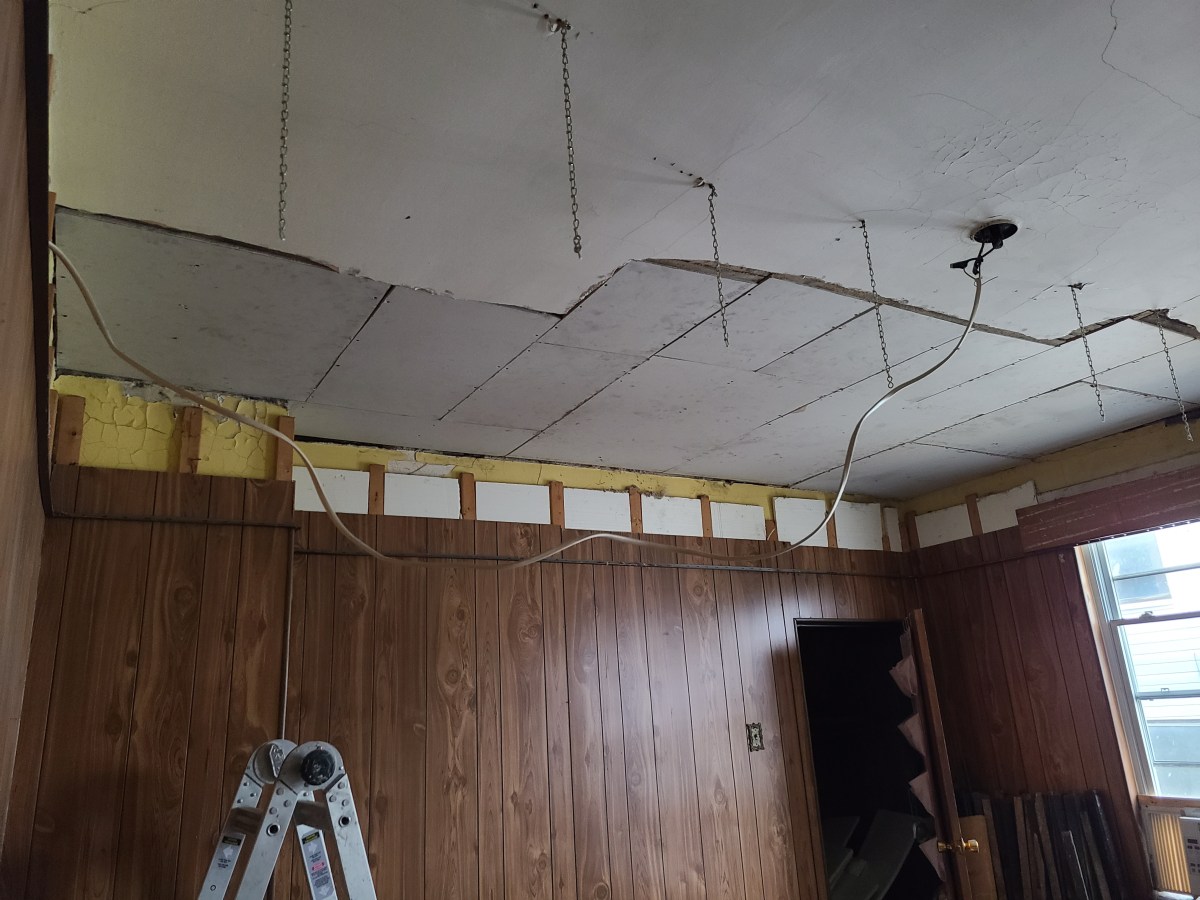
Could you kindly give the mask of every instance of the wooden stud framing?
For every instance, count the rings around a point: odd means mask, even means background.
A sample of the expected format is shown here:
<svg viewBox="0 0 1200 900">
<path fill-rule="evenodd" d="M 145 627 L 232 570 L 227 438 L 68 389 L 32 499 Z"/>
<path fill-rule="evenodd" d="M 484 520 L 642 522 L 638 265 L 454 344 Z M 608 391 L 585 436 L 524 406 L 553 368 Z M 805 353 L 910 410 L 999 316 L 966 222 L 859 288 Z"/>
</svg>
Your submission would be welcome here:
<svg viewBox="0 0 1200 900">
<path fill-rule="evenodd" d="M 83 397 L 73 396 L 62 396 L 59 400 L 59 406 L 56 425 L 54 461 L 60 465 L 75 465 L 79 463 L 83 429 L 85 401 Z"/>
<path fill-rule="evenodd" d="M 460 515 L 463 520 L 475 520 L 477 515 L 476 510 L 476 485 L 475 476 L 468 472 L 464 472 L 459 475 L 460 495 Z"/>
<path fill-rule="evenodd" d="M 549 481 L 550 516 L 551 524 L 555 526 L 563 527 L 565 523 L 565 496 L 563 483 L 558 481 Z"/>
<path fill-rule="evenodd" d="M 902 522 L 901 534 L 902 540 L 902 549 L 906 552 L 918 549 L 920 548 L 919 534 L 917 529 L 915 513 L 910 511 L 904 515 Z"/>
<path fill-rule="evenodd" d="M 885 551 L 890 551 L 893 549 L 891 545 L 891 539 L 889 534 L 887 518 L 887 507 L 880 505 L 880 520 L 882 539 L 882 549 Z"/>
<path fill-rule="evenodd" d="M 980 515 L 978 505 L 978 495 L 973 493 L 966 496 L 965 503 L 970 523 L 972 535 L 977 536 L 983 534 Z"/>
<path fill-rule="evenodd" d="M 368 469 L 369 477 L 368 513 L 374 515 L 384 515 L 385 466 L 381 464 L 371 464 Z"/>
<path fill-rule="evenodd" d="M 276 440 L 275 480 L 288 481 L 292 480 L 293 460 L 293 454 L 292 449 L 281 441 Z M 277 430 L 291 438 L 295 437 L 295 421 L 293 417 L 280 415 L 275 426 Z"/>
<path fill-rule="evenodd" d="M 200 455 L 200 446 L 203 416 L 203 412 L 200 407 L 190 406 L 182 409 L 179 426 L 180 438 L 180 446 L 178 462 L 178 472 L 188 474 L 197 474 Z"/>
<path fill-rule="evenodd" d="M 701 506 L 702 530 L 703 536 L 707 538 L 713 537 L 712 509 L 710 497 L 702 494 L 699 498 Z"/>
<path fill-rule="evenodd" d="M 630 487 L 628 490 L 630 506 L 631 533 L 636 534 L 643 534 L 642 496 L 638 488 Z"/>
<path fill-rule="evenodd" d="M 777 523 L 772 519 L 767 519 L 765 525 L 766 525 L 765 538 L 769 541 L 779 541 Z"/>
<path fill-rule="evenodd" d="M 837 540 L 836 517 L 831 517 L 826 525 L 828 544 L 828 548 L 837 548 L 838 546 Z"/>
</svg>

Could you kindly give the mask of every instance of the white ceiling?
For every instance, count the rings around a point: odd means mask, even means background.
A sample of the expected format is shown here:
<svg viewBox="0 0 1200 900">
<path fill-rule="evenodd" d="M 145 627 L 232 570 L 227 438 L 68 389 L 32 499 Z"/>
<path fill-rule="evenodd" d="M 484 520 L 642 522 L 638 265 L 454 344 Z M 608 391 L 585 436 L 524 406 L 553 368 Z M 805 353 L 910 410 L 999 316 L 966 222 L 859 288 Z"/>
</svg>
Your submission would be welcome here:
<svg viewBox="0 0 1200 900">
<path fill-rule="evenodd" d="M 868 289 L 857 218 L 868 218 L 881 294 L 926 310 L 965 315 L 970 284 L 947 265 L 971 253 L 966 227 L 994 215 L 1015 218 L 1023 231 L 991 260 L 981 321 L 994 332 L 972 334 L 968 352 L 883 412 L 865 436 L 853 490 L 890 496 L 910 494 L 1170 413 L 1174 404 L 1155 328 L 1125 320 L 1095 333 L 1092 348 L 1109 401 L 1106 421 L 1065 414 L 1077 400 L 1095 412 L 1079 342 L 1050 346 L 1076 327 L 1066 283 L 1083 280 L 1083 315 L 1089 326 L 1156 308 L 1197 324 L 1200 208 L 1200 56 L 1194 52 L 1200 7 L 1178 0 L 998 4 L 822 2 L 587 4 L 565 0 L 550 11 L 573 20 L 572 75 L 584 257 L 572 255 L 557 45 L 529 3 L 506 0 L 298 5 L 293 38 L 287 244 L 275 238 L 281 3 L 71 2 L 53 9 L 52 183 L 63 205 L 295 253 L 338 270 L 208 240 L 63 213 L 58 235 L 79 260 L 130 348 L 191 385 L 294 400 L 302 432 L 343 439 L 821 486 L 840 459 L 849 426 L 883 384 L 868 303 L 782 280 L 726 280 L 731 347 L 723 347 L 711 276 L 630 260 L 711 256 L 706 198 L 677 167 L 717 183 L 721 254 L 726 263 Z M 954 325 L 894 306 L 883 311 L 893 361 L 913 372 L 955 337 Z M 60 366 L 122 375 L 89 334 L 70 289 L 62 285 Z M 1200 401 L 1200 358 L 1191 342 L 1178 349 L 1181 387 Z"/>
</svg>

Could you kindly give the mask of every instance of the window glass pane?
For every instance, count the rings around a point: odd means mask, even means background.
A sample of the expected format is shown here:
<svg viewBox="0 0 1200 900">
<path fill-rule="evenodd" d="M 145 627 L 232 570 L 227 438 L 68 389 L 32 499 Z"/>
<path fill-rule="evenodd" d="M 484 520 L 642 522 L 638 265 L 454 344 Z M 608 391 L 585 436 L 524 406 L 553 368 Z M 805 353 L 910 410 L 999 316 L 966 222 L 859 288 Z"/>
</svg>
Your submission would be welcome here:
<svg viewBox="0 0 1200 900">
<path fill-rule="evenodd" d="M 1200 522 L 1104 541 L 1102 547 L 1112 579 L 1112 590 L 1119 618 L 1136 618 L 1145 614 L 1162 615 L 1200 611 Z M 1183 571 L 1154 574 L 1140 574 L 1180 566 L 1197 566 Z"/>
<path fill-rule="evenodd" d="M 1140 700 L 1146 731 L 1149 761 L 1154 781 L 1154 791 L 1161 796 L 1200 797 L 1200 699 Z"/>
<path fill-rule="evenodd" d="M 1200 617 L 1162 622 L 1140 623 L 1122 626 L 1120 630 L 1135 694 L 1140 697 L 1149 694 L 1168 698 L 1181 692 L 1194 692 L 1200 695 Z M 1200 698 L 1196 698 L 1197 719 L 1200 719 Z"/>
</svg>

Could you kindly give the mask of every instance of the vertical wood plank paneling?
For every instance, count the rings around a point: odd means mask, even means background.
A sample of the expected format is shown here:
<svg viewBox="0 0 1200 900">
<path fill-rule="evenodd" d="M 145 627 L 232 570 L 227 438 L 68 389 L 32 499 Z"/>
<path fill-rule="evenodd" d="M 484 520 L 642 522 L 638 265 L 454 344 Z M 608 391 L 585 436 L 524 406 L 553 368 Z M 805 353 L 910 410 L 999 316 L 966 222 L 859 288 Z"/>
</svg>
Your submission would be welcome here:
<svg viewBox="0 0 1200 900">
<path fill-rule="evenodd" d="M 48 519 L 45 526 L 37 599 L 35 608 L 14 770 L 20 777 L 14 778 L 3 843 L 3 857 L 0 861 L 0 896 L 25 897 L 37 800 L 42 775 L 44 746 L 59 644 L 60 626 L 71 545 L 72 524 L 70 520 Z"/>
<path fill-rule="evenodd" d="M 204 571 L 205 526 L 152 525 L 146 591 L 139 640 L 139 658 L 119 838 L 122 849 L 118 859 L 115 895 L 166 897 L 174 891 L 181 822 L 193 682 Z M 158 479 L 154 515 L 203 519 L 208 509 L 210 481 L 193 475 L 164 476 Z"/>
<path fill-rule="evenodd" d="M 697 792 L 695 755 L 682 627 L 679 578 L 673 570 L 661 568 L 645 568 L 641 570 L 645 611 L 651 698 L 653 713 L 664 874 L 668 898 L 704 898 L 706 881 Z"/>
<path fill-rule="evenodd" d="M 727 720 L 727 735 L 731 753 L 743 877 L 743 886 L 746 898 L 763 898 L 764 894 L 762 857 L 755 804 L 755 796 L 745 729 L 748 719 L 745 708 L 729 572 L 719 571 L 714 574 L 714 585 L 723 674 L 723 690 Z M 719 539 L 712 542 L 717 552 L 728 552 L 728 541 Z"/>
<path fill-rule="evenodd" d="M 696 777 L 705 872 L 705 894 L 710 899 L 745 897 L 746 887 L 738 822 L 737 792 L 734 777 L 722 652 L 713 573 L 702 569 L 686 569 L 679 572 L 683 637 L 696 770 Z M 676 538 L 677 546 L 705 550 L 709 549 L 710 540 L 694 538 Z"/>
<path fill-rule="evenodd" d="M 344 555 L 336 558 L 333 628 L 333 676 L 328 735 L 323 738 L 333 743 L 341 752 L 354 790 L 359 797 L 370 797 L 372 793 L 372 739 L 374 700 L 374 673 L 370 661 L 374 657 L 375 562 L 365 555 Z M 372 545 L 376 543 L 376 516 L 344 515 L 342 520 L 356 536 Z M 358 812 L 365 839 L 369 834 L 371 811 L 367 803 Z M 339 549 L 350 551 L 349 543 L 339 535 Z"/>
<path fill-rule="evenodd" d="M 536 567 L 503 571 L 497 576 L 500 625 L 501 723 L 505 809 L 504 834 L 506 895 L 510 898 L 549 900 L 552 893 L 550 815 L 543 619 L 540 579 Z M 525 557 L 538 551 L 539 545 L 537 526 L 500 524 L 497 529 L 497 546 L 501 556 Z"/>
<path fill-rule="evenodd" d="M 615 544 L 610 547 L 613 560 L 624 564 L 613 568 L 624 736 L 626 777 L 634 898 L 666 898 L 662 827 L 659 801 L 658 768 L 655 751 L 655 718 L 650 689 L 648 632 L 640 570 L 628 564 L 638 561 L 637 552 L 626 544 Z"/>
<path fill-rule="evenodd" d="M 427 799 L 425 809 L 425 866 L 428 898 L 474 898 L 478 884 L 478 789 L 477 766 L 474 575 L 469 567 L 440 566 L 429 570 L 428 667 L 428 751 L 426 755 Z M 474 527 L 469 523 L 452 520 L 430 520 L 430 542 L 443 553 L 469 556 L 475 552 Z"/>
<path fill-rule="evenodd" d="M 602 900 L 613 895 L 610 861 L 607 797 L 604 712 L 601 695 L 597 602 L 593 565 L 567 565 L 562 567 L 565 622 L 567 639 L 565 656 L 568 674 L 569 706 L 569 727 L 574 825 L 573 832 L 578 895 L 583 900 Z M 592 545 L 584 544 L 565 552 L 565 558 L 591 560 Z M 579 536 L 578 531 L 561 534 L 563 540 Z"/>
<path fill-rule="evenodd" d="M 236 526 L 208 526 L 204 539 L 204 571 L 197 633 L 195 674 L 188 696 L 191 704 L 181 816 L 183 833 L 193 838 L 181 843 L 174 895 L 179 900 L 192 900 L 198 892 L 231 799 L 224 794 L 225 743 L 235 629 L 237 592 L 241 562 L 241 529 Z M 244 483 L 241 479 L 213 478 L 210 485 L 208 515 L 215 520 L 234 521 L 240 517 L 244 503 Z"/>
<path fill-rule="evenodd" d="M 31 898 L 112 897 L 134 685 L 139 656 L 138 636 L 148 568 L 150 525 L 128 522 L 78 521 L 75 526 L 60 629 L 62 652 L 58 653 L 31 853 L 32 861 L 27 895 Z M 148 516 L 152 511 L 156 479 L 152 472 L 118 480 L 111 473 L 93 469 L 80 481 L 78 498 L 90 507 L 108 508 L 119 514 Z"/>
<path fill-rule="evenodd" d="M 567 652 L 567 638 L 564 603 L 564 573 L 562 564 L 540 565 L 544 623 L 543 638 L 546 678 L 546 709 L 551 823 L 553 896 L 558 900 L 568 900 L 577 896 L 577 874 L 573 809 L 573 783 Z M 545 526 L 540 529 L 541 546 L 548 548 L 562 544 L 562 529 L 556 526 Z"/>
<path fill-rule="evenodd" d="M 425 897 L 425 848 L 427 695 L 427 568 L 376 563 L 376 596 L 374 610 L 374 697 L 372 747 L 372 798 L 368 850 L 379 896 L 408 900 Z M 422 553 L 428 549 L 428 520 L 384 517 L 376 524 L 380 550 L 386 553 Z"/>
<path fill-rule="evenodd" d="M 498 601 L 498 576 L 494 570 L 484 568 L 476 571 L 477 703 L 479 814 L 479 879 L 478 896 L 484 900 L 502 900 L 506 896 L 504 870 L 504 823 L 505 809 L 501 728 L 500 659 L 500 631 Z M 484 521 L 476 526 L 476 550 L 480 556 L 493 557 L 497 555 L 497 525 Z"/>
<path fill-rule="evenodd" d="M 599 565 L 592 570 L 595 610 L 595 623 L 602 731 L 602 742 L 606 808 L 605 815 L 608 843 L 611 897 L 634 897 L 624 730 L 615 589 L 613 568 Z M 597 561 L 611 560 L 611 545 L 607 542 L 595 542 L 580 548 L 581 555 L 588 553 Z"/>
<path fill-rule="evenodd" d="M 756 572 L 730 572 L 732 599 L 747 721 L 762 723 L 766 749 L 749 755 L 756 800 L 757 827 L 760 841 L 765 896 L 796 896 L 798 892 L 795 852 L 791 840 L 792 813 L 789 804 L 784 742 L 799 739 L 782 733 L 775 679 L 774 652 L 763 574 Z M 743 552 L 749 546 L 742 542 L 729 542 L 734 552 Z M 781 635 L 780 653 L 787 654 Z"/>
</svg>

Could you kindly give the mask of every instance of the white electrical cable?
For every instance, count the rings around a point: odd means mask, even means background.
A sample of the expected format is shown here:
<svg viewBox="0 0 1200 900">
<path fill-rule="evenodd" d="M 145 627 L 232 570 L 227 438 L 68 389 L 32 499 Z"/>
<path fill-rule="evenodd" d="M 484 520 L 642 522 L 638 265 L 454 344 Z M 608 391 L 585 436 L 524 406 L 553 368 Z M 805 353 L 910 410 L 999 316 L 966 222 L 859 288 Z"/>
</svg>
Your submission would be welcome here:
<svg viewBox="0 0 1200 900">
<path fill-rule="evenodd" d="M 530 557 L 501 563 L 487 563 L 480 561 L 468 566 L 467 561 L 402 558 L 385 555 L 352 533 L 336 513 L 324 490 L 315 468 L 301 447 L 290 437 L 264 423 L 222 406 L 186 388 L 179 386 L 140 363 L 117 346 L 84 280 L 70 259 L 55 243 L 49 242 L 50 249 L 64 266 L 78 288 L 99 331 L 113 353 L 152 382 L 171 391 L 216 415 L 228 418 L 269 435 L 292 448 L 308 471 L 319 500 L 326 514 L 336 528 L 350 543 L 370 556 L 387 563 L 458 568 L 466 567 L 497 570 L 512 570 L 540 563 L 586 542 L 602 539 L 680 556 L 696 557 L 715 561 L 748 563 L 766 561 L 780 557 L 801 546 L 824 529 L 833 517 L 846 490 L 859 433 L 867 419 L 898 393 L 928 377 L 945 365 L 955 355 L 974 326 L 980 303 L 983 280 L 981 275 L 970 276 L 975 283 L 975 293 L 970 316 L 962 333 L 949 353 L 929 369 L 889 390 L 860 417 L 853 430 L 845 454 L 840 483 L 828 510 L 821 523 L 801 539 L 775 552 L 752 555 L 726 555 L 605 532 L 587 534 Z"/>
</svg>

